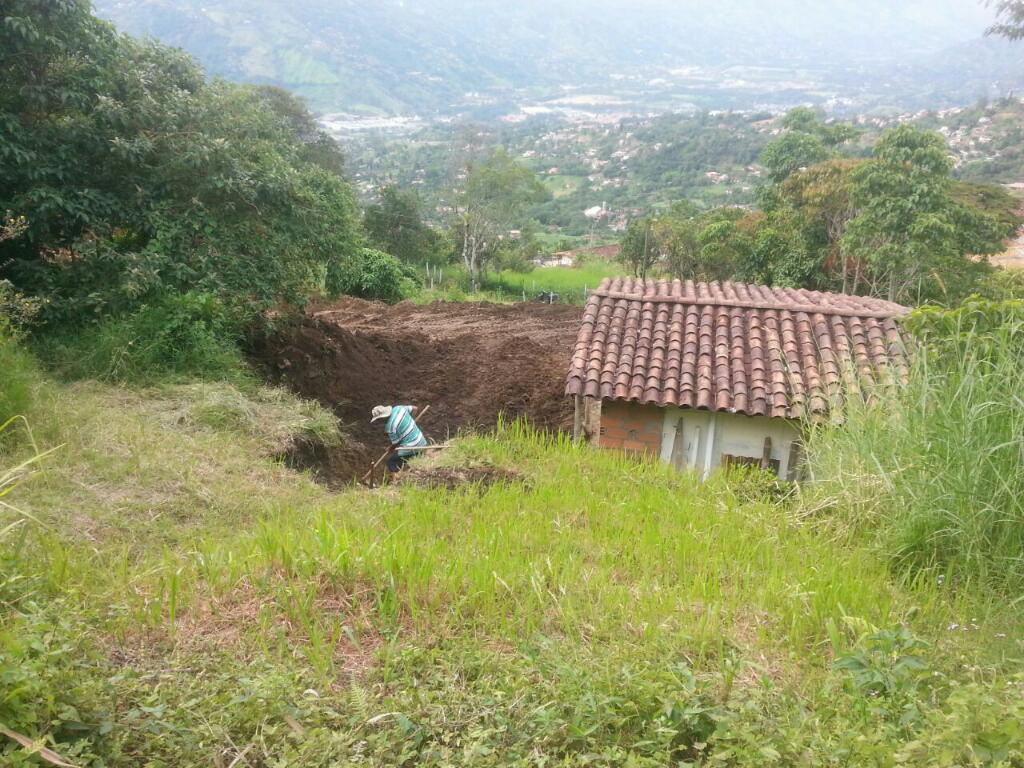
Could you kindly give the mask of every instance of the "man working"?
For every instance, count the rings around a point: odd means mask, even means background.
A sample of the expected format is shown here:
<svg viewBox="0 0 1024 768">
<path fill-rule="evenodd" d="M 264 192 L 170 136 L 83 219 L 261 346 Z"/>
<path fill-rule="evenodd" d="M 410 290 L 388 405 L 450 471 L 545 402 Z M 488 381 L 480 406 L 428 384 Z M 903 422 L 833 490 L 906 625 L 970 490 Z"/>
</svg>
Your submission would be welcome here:
<svg viewBox="0 0 1024 768">
<path fill-rule="evenodd" d="M 387 465 L 388 471 L 394 473 L 404 468 L 409 459 L 422 452 L 416 449 L 427 446 L 427 441 L 414 420 L 414 414 L 418 413 L 418 408 L 406 405 L 378 406 L 373 408 L 371 422 L 386 419 L 385 427 L 393 449 Z"/>
</svg>

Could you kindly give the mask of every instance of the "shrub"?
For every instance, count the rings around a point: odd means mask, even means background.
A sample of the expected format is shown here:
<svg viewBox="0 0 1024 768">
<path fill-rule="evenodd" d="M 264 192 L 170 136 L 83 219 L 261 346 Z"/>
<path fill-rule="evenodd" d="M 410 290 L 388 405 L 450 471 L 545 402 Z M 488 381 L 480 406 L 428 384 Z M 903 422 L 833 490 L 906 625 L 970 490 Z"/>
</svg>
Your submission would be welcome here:
<svg viewBox="0 0 1024 768">
<path fill-rule="evenodd" d="M 393 303 L 412 296 L 417 290 L 417 271 L 388 254 L 372 249 L 362 249 L 358 254 L 348 259 L 337 260 L 328 267 L 326 286 L 328 293 L 333 296 L 349 295 L 367 299 L 375 299 Z"/>
<path fill-rule="evenodd" d="M 50 338 L 41 343 L 42 354 L 64 375 L 70 378 L 96 378 L 110 381 L 143 384 L 160 382 L 180 376 L 210 379 L 236 379 L 247 376 L 244 361 L 238 346 L 242 318 L 212 295 L 188 293 L 145 306 L 131 314 L 106 321 L 73 335 Z"/>
</svg>

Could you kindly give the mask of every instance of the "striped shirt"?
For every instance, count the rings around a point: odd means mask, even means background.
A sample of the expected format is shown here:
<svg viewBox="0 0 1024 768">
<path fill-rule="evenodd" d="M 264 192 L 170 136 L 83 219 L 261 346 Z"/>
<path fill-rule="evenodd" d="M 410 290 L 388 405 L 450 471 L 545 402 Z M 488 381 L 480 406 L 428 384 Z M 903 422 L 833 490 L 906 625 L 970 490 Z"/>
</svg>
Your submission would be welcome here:
<svg viewBox="0 0 1024 768">
<path fill-rule="evenodd" d="M 417 455 L 420 451 L 404 450 L 428 445 L 427 442 L 412 416 L 412 407 L 407 405 L 401 405 L 392 407 L 392 412 L 387 421 L 385 428 L 392 444 L 397 447 L 397 456 L 406 457 Z"/>
</svg>

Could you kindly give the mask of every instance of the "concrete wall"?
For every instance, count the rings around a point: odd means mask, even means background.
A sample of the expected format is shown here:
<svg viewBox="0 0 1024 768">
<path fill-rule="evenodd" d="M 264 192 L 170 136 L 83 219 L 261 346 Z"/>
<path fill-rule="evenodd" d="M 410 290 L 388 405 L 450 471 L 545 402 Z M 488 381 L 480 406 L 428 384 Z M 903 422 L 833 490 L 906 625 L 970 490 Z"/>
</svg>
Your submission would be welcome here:
<svg viewBox="0 0 1024 768">
<path fill-rule="evenodd" d="M 793 444 L 799 442 L 801 436 L 798 422 L 786 420 L 726 413 L 714 413 L 673 408 L 662 409 L 663 424 L 660 457 L 678 468 L 690 468 L 698 471 L 705 477 L 722 465 L 723 455 L 761 460 L 765 447 L 765 438 L 771 438 L 770 460 L 778 463 L 778 475 L 783 478 L 791 478 L 790 463 L 794 455 Z"/>
<path fill-rule="evenodd" d="M 726 455 L 760 460 L 764 454 L 766 436 L 771 439 L 770 459 L 778 464 L 779 477 L 792 478 L 791 461 L 798 458 L 798 448 L 794 450 L 794 443 L 800 443 L 799 422 L 733 414 L 639 405 L 634 403 L 604 401 L 599 412 L 599 439 L 590 433 L 587 438 L 603 447 L 660 459 L 681 469 L 693 469 L 705 477 L 722 465 L 722 457 Z"/>
</svg>

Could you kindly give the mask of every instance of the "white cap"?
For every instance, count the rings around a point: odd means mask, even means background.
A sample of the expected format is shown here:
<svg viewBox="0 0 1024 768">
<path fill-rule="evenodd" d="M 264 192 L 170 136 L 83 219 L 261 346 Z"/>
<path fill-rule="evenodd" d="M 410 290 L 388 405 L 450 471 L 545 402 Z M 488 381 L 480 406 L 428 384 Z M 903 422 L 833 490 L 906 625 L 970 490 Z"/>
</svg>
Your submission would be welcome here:
<svg viewBox="0 0 1024 768">
<path fill-rule="evenodd" d="M 392 412 L 392 407 L 380 405 L 373 407 L 371 416 L 371 422 L 389 418 Z"/>
</svg>

